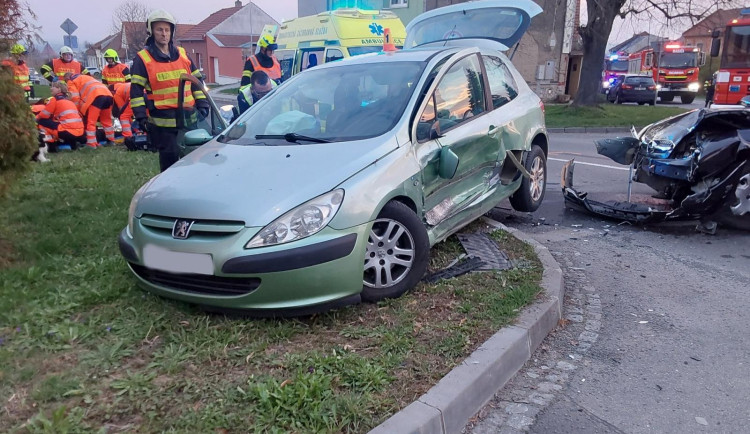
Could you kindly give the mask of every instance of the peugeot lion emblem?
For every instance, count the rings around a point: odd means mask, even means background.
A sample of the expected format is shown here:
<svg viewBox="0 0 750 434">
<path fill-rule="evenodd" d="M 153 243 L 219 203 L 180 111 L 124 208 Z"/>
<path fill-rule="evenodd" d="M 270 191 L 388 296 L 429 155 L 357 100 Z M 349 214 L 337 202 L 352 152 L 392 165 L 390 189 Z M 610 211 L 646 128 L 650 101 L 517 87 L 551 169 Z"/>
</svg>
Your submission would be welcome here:
<svg viewBox="0 0 750 434">
<path fill-rule="evenodd" d="M 177 219 L 173 227 L 172 234 L 173 238 L 178 239 L 184 239 L 188 238 L 189 234 L 191 228 L 194 223 L 194 221 L 189 220 L 185 220 Z"/>
</svg>

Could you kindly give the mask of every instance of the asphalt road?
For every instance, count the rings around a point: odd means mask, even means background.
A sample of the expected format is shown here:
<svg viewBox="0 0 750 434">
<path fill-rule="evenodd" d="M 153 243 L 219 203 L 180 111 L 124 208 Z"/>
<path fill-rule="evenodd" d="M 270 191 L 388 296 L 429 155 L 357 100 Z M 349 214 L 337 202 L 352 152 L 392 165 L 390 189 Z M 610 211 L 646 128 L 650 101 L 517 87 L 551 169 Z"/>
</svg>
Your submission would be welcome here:
<svg viewBox="0 0 750 434">
<path fill-rule="evenodd" d="M 543 207 L 533 215 L 516 213 L 504 202 L 491 213 L 495 219 L 526 232 L 548 247 L 563 268 L 566 288 L 563 323 L 549 335 L 524 368 L 466 428 L 466 433 L 638 433 L 749 432 L 750 410 L 746 402 L 750 392 L 750 363 L 747 359 L 750 337 L 744 330 L 750 305 L 750 234 L 721 228 L 715 236 L 697 233 L 692 222 L 637 227 L 619 224 L 565 209 L 559 183 L 561 161 L 576 157 L 575 187 L 590 192 L 591 197 L 602 200 L 627 194 L 627 172 L 625 168 L 595 154 L 592 134 L 560 134 L 551 136 L 550 179 Z M 635 195 L 648 196 L 648 187 L 634 186 Z"/>
</svg>

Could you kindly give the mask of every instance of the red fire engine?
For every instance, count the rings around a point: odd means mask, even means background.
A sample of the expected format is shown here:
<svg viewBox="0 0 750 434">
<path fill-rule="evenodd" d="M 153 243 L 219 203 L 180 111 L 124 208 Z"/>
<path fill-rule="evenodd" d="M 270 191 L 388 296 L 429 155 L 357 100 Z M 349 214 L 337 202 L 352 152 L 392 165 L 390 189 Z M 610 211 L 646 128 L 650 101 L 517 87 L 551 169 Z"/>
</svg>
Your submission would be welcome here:
<svg viewBox="0 0 750 434">
<path fill-rule="evenodd" d="M 663 102 L 672 102 L 675 96 L 679 96 L 682 103 L 692 103 L 700 87 L 699 80 L 699 67 L 705 64 L 705 54 L 697 48 L 683 46 L 678 42 L 667 42 L 655 50 L 650 48 L 629 55 L 629 73 L 639 73 L 652 75 L 654 80 L 657 84 L 659 98 Z"/>
<path fill-rule="evenodd" d="M 750 94 L 750 9 L 743 9 L 739 18 L 734 19 L 730 21 L 723 32 L 724 48 L 721 54 L 720 67 L 716 74 L 714 96 L 713 100 L 715 104 L 728 105 L 737 105 L 742 98 Z M 712 57 L 718 56 L 721 45 L 720 41 L 721 31 L 714 31 L 711 52 Z"/>
<path fill-rule="evenodd" d="M 617 76 L 628 73 L 628 53 L 620 50 L 619 52 L 613 53 L 604 60 L 602 75 L 602 84 L 601 88 L 602 92 L 605 92 L 615 80 Z"/>
</svg>

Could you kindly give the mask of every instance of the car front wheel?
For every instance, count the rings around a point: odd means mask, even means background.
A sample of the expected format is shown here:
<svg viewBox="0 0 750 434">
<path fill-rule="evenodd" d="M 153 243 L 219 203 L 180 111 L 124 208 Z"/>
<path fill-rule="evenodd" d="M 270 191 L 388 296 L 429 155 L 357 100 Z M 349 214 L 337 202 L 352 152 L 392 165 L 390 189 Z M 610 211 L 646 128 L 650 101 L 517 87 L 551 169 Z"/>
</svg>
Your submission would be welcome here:
<svg viewBox="0 0 750 434">
<path fill-rule="evenodd" d="M 393 201 L 386 204 L 374 222 L 369 233 L 364 261 L 362 300 L 372 302 L 388 298 L 396 298 L 415 286 L 425 273 L 429 256 L 429 240 L 424 225 L 410 208 L 402 203 Z"/>
<path fill-rule="evenodd" d="M 527 153 L 524 162 L 524 166 L 531 176 L 527 178 L 524 177 L 520 187 L 509 199 L 512 206 L 515 210 L 523 212 L 533 212 L 540 206 L 545 195 L 547 174 L 546 169 L 546 158 L 542 149 L 537 145 L 532 145 L 531 151 Z"/>
</svg>

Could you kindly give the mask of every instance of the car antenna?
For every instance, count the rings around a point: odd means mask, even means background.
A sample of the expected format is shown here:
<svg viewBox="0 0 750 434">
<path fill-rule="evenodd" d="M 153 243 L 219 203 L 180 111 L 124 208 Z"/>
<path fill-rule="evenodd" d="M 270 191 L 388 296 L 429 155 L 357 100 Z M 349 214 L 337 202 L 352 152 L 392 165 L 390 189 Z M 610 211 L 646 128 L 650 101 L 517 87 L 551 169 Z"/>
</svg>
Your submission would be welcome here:
<svg viewBox="0 0 750 434">
<path fill-rule="evenodd" d="M 449 35 L 453 35 L 456 28 L 456 24 L 454 24 L 453 28 L 451 30 L 448 34 Z M 448 39 L 447 37 L 444 42 L 444 47 L 446 46 Z"/>
</svg>

